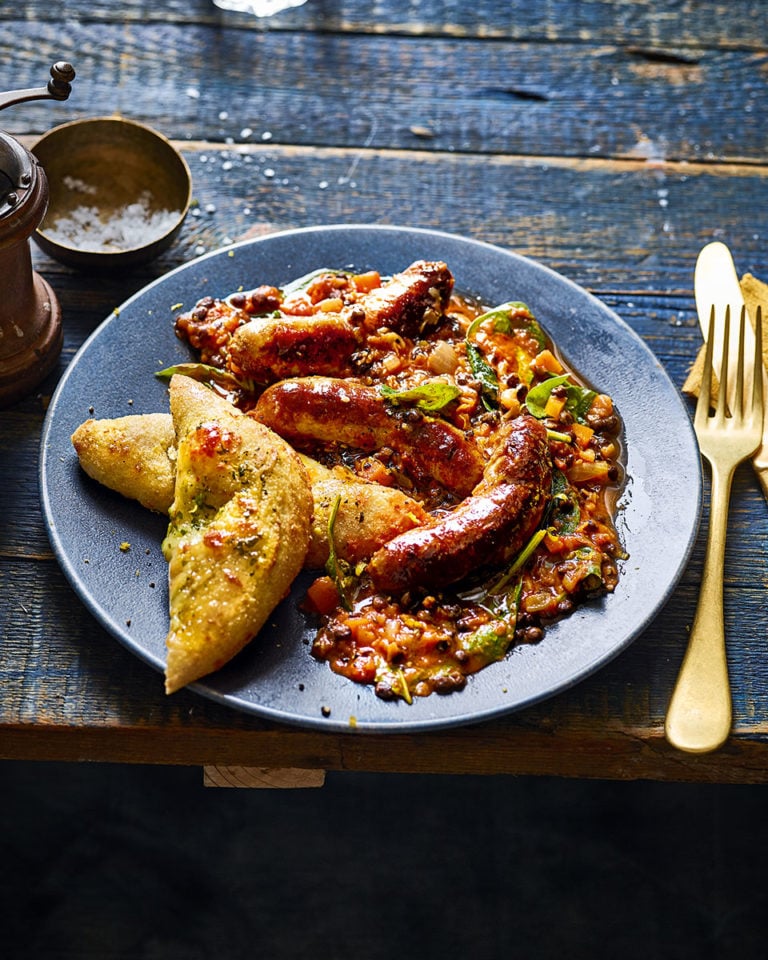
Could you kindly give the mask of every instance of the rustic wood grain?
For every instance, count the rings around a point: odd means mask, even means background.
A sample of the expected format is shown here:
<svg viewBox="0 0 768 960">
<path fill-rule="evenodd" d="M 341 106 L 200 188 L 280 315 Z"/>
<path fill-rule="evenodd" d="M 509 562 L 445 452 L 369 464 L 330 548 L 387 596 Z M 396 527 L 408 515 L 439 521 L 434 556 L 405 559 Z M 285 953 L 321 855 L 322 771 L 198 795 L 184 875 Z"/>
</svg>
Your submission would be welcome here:
<svg viewBox="0 0 768 960">
<path fill-rule="evenodd" d="M 768 201 L 768 166 L 604 160 L 548 157 L 541 158 L 462 156 L 446 153 L 267 146 L 231 146 L 179 142 L 193 176 L 194 205 L 177 245 L 149 268 L 116 278 L 98 277 L 84 290 L 80 276 L 33 251 L 42 272 L 50 277 L 67 313 L 84 311 L 86 323 L 95 324 L 150 279 L 192 257 L 237 239 L 255 227 L 265 231 L 329 223 L 385 223 L 442 229 L 500 245 L 541 261 L 601 296 L 626 298 L 628 311 L 637 311 L 636 297 L 656 297 L 655 310 L 669 297 L 670 323 L 676 320 L 676 308 L 686 309 L 692 336 L 698 337 L 692 313 L 693 270 L 699 247 L 715 237 L 732 246 L 739 271 L 768 276 L 768 257 L 760 213 Z"/>
<path fill-rule="evenodd" d="M 534 156 L 568 156 L 765 163 L 767 138 L 760 107 L 768 94 L 767 41 L 760 50 L 737 47 L 702 48 L 667 58 L 642 47 L 588 39 L 552 44 L 505 39 L 401 36 L 240 30 L 177 22 L 119 23 L 75 19 L 63 33 L 57 20 L 12 23 L 0 37 L 0 88 L 44 83 L 50 62 L 69 58 L 79 73 L 67 104 L 35 103 L 7 110 L 3 123 L 13 134 L 38 133 L 70 119 L 116 113 L 152 124 L 171 139 L 246 142 L 269 141 L 289 145 L 338 146 Z"/>
<path fill-rule="evenodd" d="M 211 787 L 274 789 L 286 789 L 319 787 L 324 784 L 325 775 L 323 770 L 308 770 L 296 768 L 264 768 L 237 766 L 208 765 L 203 768 L 204 786 Z"/>
<path fill-rule="evenodd" d="M 617 42 L 684 51 L 687 46 L 711 45 L 752 49 L 765 47 L 764 11 L 760 0 L 733 0 L 726 5 L 710 2 L 691 4 L 670 0 L 551 0 L 545 4 L 480 0 L 470 4 L 458 0 L 430 0 L 417 3 L 407 0 L 309 0 L 305 6 L 262 20 L 215 9 L 209 0 L 167 0 L 161 6 L 151 0 L 124 0 L 119 5 L 107 0 L 86 3 L 67 0 L 28 0 L 28 2 L 0 5 L 0 20 L 17 20 L 23 14 L 28 21 L 74 25 L 82 20 L 124 23 L 180 23 L 208 25 L 231 24 L 250 32 L 295 30 L 333 32 L 402 34 L 420 36 L 459 36 L 493 38 L 533 39 L 550 43 L 566 40 Z"/>
<path fill-rule="evenodd" d="M 748 738 L 732 739 L 717 753 L 698 757 L 680 754 L 664 741 L 661 727 L 652 733 L 645 727 L 637 731 L 617 726 L 607 728 L 591 722 L 581 722 L 567 728 L 548 728 L 543 724 L 519 727 L 508 721 L 428 736 L 356 737 L 278 729 L 244 732 L 224 726 L 201 737 L 199 733 L 165 726 L 161 729 L 121 727 L 113 731 L 82 729 L 75 738 L 70 730 L 17 728 L 4 735 L 2 746 L 4 759 L 73 760 L 201 765 L 253 766 L 261 768 L 293 766 L 308 770 L 491 775 L 540 775 L 625 780 L 646 779 L 727 783 L 766 783 L 765 744 Z"/>
</svg>

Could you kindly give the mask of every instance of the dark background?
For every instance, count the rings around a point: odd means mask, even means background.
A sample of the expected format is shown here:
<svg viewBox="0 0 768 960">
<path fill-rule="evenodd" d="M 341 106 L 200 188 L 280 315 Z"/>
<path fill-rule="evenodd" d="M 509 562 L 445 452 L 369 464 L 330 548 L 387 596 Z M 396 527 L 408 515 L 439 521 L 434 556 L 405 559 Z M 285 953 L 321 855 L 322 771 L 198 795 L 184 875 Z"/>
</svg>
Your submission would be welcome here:
<svg viewBox="0 0 768 960">
<path fill-rule="evenodd" d="M 321 789 L 272 790 L 204 788 L 200 768 L 6 762 L 0 764 L 2 955 L 7 958 L 189 960 L 216 958 L 316 958 L 370 960 L 397 958 L 643 958 L 757 958 L 766 956 L 766 796 L 763 787 L 500 777 L 410 776 L 330 773 Z"/>
</svg>

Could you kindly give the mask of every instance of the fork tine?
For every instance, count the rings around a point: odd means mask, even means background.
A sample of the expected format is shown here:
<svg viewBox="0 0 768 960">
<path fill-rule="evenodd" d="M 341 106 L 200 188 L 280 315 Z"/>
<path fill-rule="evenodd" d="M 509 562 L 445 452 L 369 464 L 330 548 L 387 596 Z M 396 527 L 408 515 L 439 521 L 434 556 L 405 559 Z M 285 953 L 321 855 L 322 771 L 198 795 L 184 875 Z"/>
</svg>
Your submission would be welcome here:
<svg viewBox="0 0 768 960">
<path fill-rule="evenodd" d="M 720 368 L 718 372 L 719 384 L 719 391 L 717 404 L 715 414 L 715 419 L 720 423 L 724 422 L 726 415 L 727 406 L 728 378 L 728 367 L 731 313 L 730 305 L 726 305 L 722 352 Z"/>
<path fill-rule="evenodd" d="M 741 420 L 744 415 L 744 409 L 745 349 L 746 306 L 742 305 L 739 322 L 737 360 L 737 370 L 735 400 L 735 406 L 731 414 Z"/>
<path fill-rule="evenodd" d="M 762 345 L 763 341 L 762 332 L 763 325 L 762 306 L 758 305 L 756 309 L 755 324 L 755 338 L 754 371 L 752 398 L 752 404 L 753 410 L 763 410 L 764 401 L 763 388 L 763 368 Z"/>
<path fill-rule="evenodd" d="M 701 380 L 694 418 L 694 425 L 699 428 L 708 417 L 711 403 L 713 351 L 715 316 L 715 308 L 713 304 L 710 313 L 708 332 L 705 352 L 704 365 L 702 371 Z"/>
</svg>

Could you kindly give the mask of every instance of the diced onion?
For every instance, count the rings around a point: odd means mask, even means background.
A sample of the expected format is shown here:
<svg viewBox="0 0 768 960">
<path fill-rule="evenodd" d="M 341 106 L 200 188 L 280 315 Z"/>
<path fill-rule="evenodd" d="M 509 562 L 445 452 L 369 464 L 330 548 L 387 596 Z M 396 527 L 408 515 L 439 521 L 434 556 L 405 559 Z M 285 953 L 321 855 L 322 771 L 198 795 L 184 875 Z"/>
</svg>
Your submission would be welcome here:
<svg viewBox="0 0 768 960">
<path fill-rule="evenodd" d="M 428 359 L 428 367 L 431 372 L 438 374 L 454 372 L 458 365 L 458 357 L 455 351 L 451 345 L 444 341 L 438 342 Z"/>
</svg>

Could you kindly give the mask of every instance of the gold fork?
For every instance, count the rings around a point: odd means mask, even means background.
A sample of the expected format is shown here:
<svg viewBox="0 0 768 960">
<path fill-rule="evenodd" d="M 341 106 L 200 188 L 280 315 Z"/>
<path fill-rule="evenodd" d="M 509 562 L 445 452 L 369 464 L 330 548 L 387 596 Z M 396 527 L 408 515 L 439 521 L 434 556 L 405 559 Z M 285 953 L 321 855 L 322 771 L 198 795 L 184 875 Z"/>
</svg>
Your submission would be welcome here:
<svg viewBox="0 0 768 960">
<path fill-rule="evenodd" d="M 710 462 L 712 475 L 709 531 L 699 600 L 684 659 L 670 702 L 665 725 L 667 740 L 679 749 L 694 753 L 708 752 L 721 746 L 729 735 L 732 715 L 724 632 L 723 605 L 723 574 L 729 499 L 732 480 L 736 467 L 755 452 L 761 442 L 763 418 L 762 360 L 760 350 L 762 339 L 762 310 L 756 312 L 755 355 L 744 363 L 745 311 L 742 307 L 739 330 L 736 387 L 731 410 L 727 410 L 728 384 L 728 348 L 730 324 L 730 308 L 726 308 L 718 398 L 714 415 L 710 416 L 715 309 L 711 310 L 702 382 L 694 418 L 694 427 L 702 454 Z"/>
</svg>

